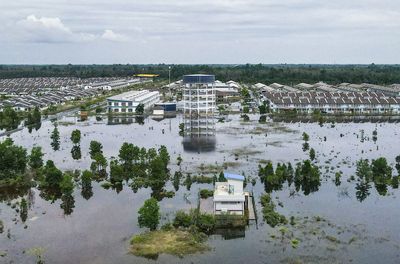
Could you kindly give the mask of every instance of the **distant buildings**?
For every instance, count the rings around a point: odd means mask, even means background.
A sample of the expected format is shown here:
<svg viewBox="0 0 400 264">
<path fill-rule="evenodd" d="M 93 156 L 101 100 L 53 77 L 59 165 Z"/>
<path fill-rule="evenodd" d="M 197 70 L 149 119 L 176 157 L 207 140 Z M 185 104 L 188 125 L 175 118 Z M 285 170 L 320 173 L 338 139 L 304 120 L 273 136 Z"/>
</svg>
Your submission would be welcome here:
<svg viewBox="0 0 400 264">
<path fill-rule="evenodd" d="M 238 99 L 240 95 L 239 92 L 240 85 L 237 83 L 233 81 L 229 81 L 225 83 L 216 80 L 215 85 L 215 90 L 216 98 L 217 102 L 228 102 L 235 99 Z"/>
<path fill-rule="evenodd" d="M 141 91 L 133 91 L 127 92 L 107 98 L 107 104 L 109 112 L 118 113 L 135 113 L 136 109 L 139 104 L 143 104 L 145 109 L 152 107 L 156 103 L 160 102 L 160 95 L 158 91 L 153 91 L 151 92 L 147 90 L 143 90 Z"/>
<path fill-rule="evenodd" d="M 267 85 L 260 83 L 253 85 L 253 87 L 261 92 L 325 92 L 371 92 L 382 93 L 387 96 L 396 97 L 400 96 L 400 84 L 395 84 L 388 86 L 377 85 L 365 83 L 359 84 L 342 83 L 337 85 L 332 85 L 322 82 L 317 83 L 313 84 L 302 83 L 292 86 L 285 85 L 274 83 Z"/>
<path fill-rule="evenodd" d="M 382 114 L 386 113 L 391 114 L 400 114 L 400 98 L 390 97 L 381 92 L 380 93 L 372 92 L 280 92 L 264 91 L 263 93 L 264 99 L 269 101 L 272 111 L 276 111 L 295 110 L 301 113 L 311 113 L 316 110 L 326 113 L 334 114 L 339 113 L 370 114 Z"/>
<path fill-rule="evenodd" d="M 152 80 L 133 78 L 116 78 L 112 77 L 102 78 L 87 78 L 83 79 L 79 78 L 59 77 L 41 77 L 39 78 L 26 78 L 4 79 L 0 79 L 0 95 L 4 97 L 0 102 L 0 112 L 5 107 L 9 106 L 18 111 L 28 111 L 38 107 L 43 110 L 50 106 L 61 105 L 67 101 L 80 100 L 86 98 L 94 97 L 103 94 L 105 90 L 111 90 L 124 88 L 132 85 L 150 81 Z"/>
</svg>

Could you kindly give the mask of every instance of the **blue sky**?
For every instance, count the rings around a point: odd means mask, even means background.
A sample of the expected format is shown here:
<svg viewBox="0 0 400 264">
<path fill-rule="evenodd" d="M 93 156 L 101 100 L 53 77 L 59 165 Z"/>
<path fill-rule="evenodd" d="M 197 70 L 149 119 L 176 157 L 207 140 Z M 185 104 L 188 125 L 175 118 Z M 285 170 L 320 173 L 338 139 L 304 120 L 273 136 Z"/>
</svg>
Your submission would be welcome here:
<svg viewBox="0 0 400 264">
<path fill-rule="evenodd" d="M 0 63 L 12 64 L 31 63 L 35 64 L 50 63 L 62 64 L 67 63 L 77 64 L 148 63 L 323 63 L 329 64 L 336 63 L 400 63 L 400 1 L 396 0 L 247 0 L 148 0 L 144 1 L 128 0 L 81 0 L 0 0 L 1 11 L 0 22 Z"/>
</svg>

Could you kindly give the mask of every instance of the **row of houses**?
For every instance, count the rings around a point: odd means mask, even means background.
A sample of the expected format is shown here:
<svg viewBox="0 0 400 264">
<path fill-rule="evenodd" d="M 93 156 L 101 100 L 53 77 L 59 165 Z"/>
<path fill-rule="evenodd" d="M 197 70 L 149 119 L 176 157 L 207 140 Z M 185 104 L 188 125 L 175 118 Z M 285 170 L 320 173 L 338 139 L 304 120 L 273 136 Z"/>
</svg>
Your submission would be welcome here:
<svg viewBox="0 0 400 264">
<path fill-rule="evenodd" d="M 144 80 L 140 78 L 118 78 L 114 77 L 100 78 L 89 78 L 85 79 L 69 77 L 44 77 L 42 78 L 26 78 L 4 79 L 0 79 L 0 95 L 13 96 L 19 95 L 38 94 L 54 90 L 67 90 L 72 88 L 87 89 L 92 89 L 110 90 L 123 88 L 130 85 L 146 81 L 151 81 L 151 79 Z"/>
<path fill-rule="evenodd" d="M 329 92 L 278 92 L 264 91 L 261 96 L 270 103 L 271 111 L 294 110 L 305 113 L 311 113 L 316 110 L 326 113 L 363 113 L 380 114 L 387 113 L 400 114 L 400 97 L 391 97 L 381 92 L 337 92 L 333 93 Z"/>
<path fill-rule="evenodd" d="M 0 101 L 0 110 L 8 106 L 12 107 L 15 111 L 29 111 L 37 107 L 43 110 L 47 108 L 52 105 L 64 104 L 66 101 L 75 100 L 97 96 L 102 92 L 94 89 L 86 90 L 76 89 L 61 90 L 57 90 L 49 92 L 46 92 L 40 95 L 25 95 L 17 96 L 7 99 Z"/>
<path fill-rule="evenodd" d="M 323 82 L 319 82 L 314 84 L 302 83 L 297 84 L 292 86 L 284 85 L 278 83 L 274 83 L 267 85 L 260 83 L 253 85 L 253 89 L 254 88 L 262 92 L 312 92 L 374 92 L 383 93 L 388 96 L 400 96 L 400 84 L 394 84 L 387 86 L 378 85 L 365 83 L 359 84 L 342 83 L 337 85 L 331 85 Z"/>
</svg>

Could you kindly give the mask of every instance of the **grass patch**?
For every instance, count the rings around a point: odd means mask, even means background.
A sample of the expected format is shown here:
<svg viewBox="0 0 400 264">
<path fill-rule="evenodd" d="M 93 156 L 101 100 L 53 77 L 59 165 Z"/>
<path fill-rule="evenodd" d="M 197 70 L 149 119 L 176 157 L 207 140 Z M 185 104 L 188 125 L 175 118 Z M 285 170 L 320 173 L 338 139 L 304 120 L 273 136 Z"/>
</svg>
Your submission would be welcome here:
<svg viewBox="0 0 400 264">
<path fill-rule="evenodd" d="M 190 232 L 186 230 L 173 229 L 171 230 L 159 230 L 145 233 L 133 236 L 130 242 L 131 246 L 129 251 L 134 255 L 153 259 L 157 259 L 159 254 L 168 254 L 180 257 L 191 254 L 203 252 L 209 250 L 209 248 L 205 243 L 206 237 L 203 233 L 195 232 Z"/>
</svg>

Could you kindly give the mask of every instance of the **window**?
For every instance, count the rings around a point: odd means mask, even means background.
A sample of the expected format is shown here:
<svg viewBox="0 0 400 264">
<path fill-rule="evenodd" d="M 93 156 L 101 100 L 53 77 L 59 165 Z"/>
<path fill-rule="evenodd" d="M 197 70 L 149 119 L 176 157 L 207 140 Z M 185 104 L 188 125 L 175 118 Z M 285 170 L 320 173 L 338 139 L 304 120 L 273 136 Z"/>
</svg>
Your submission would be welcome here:
<svg viewBox="0 0 400 264">
<path fill-rule="evenodd" d="M 127 103 L 123 102 L 122 101 L 121 106 L 126 106 L 126 104 Z"/>
<path fill-rule="evenodd" d="M 119 110 L 118 109 L 114 109 L 114 112 L 119 112 Z"/>
<path fill-rule="evenodd" d="M 132 102 L 128 102 L 128 106 L 132 106 Z"/>
<path fill-rule="evenodd" d="M 129 107 L 128 112 L 133 112 L 133 110 L 134 109 L 130 108 Z"/>
<path fill-rule="evenodd" d="M 122 111 L 120 112 L 126 112 L 126 109 L 124 108 L 120 110 Z"/>
</svg>

